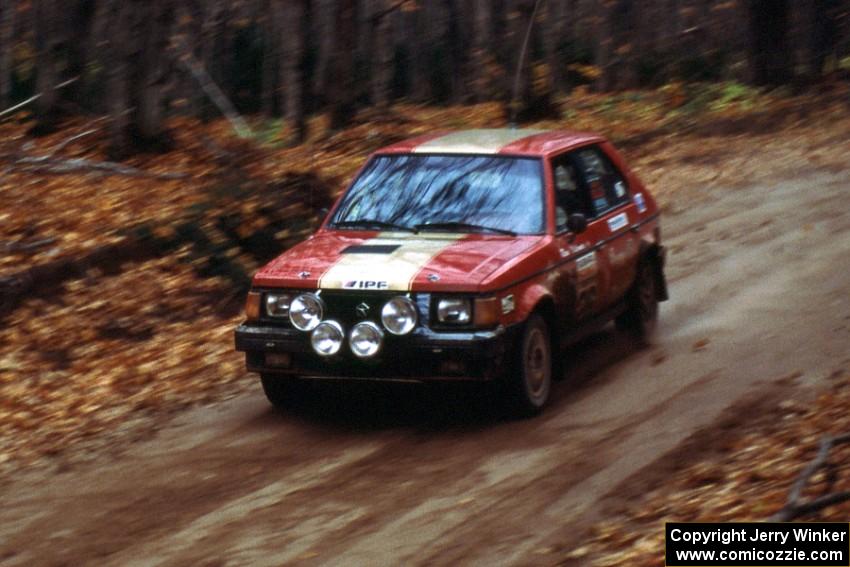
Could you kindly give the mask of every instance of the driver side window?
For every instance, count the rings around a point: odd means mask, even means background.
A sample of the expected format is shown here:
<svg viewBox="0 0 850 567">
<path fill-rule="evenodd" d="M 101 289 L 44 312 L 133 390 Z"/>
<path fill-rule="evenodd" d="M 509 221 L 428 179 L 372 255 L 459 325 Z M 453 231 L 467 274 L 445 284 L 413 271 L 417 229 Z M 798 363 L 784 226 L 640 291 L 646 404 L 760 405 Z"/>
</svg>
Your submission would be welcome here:
<svg viewBox="0 0 850 567">
<path fill-rule="evenodd" d="M 567 153 L 552 160 L 552 166 L 555 194 L 556 232 L 562 232 L 567 230 L 567 220 L 569 215 L 577 213 L 583 214 L 588 218 L 592 217 L 587 193 L 581 182 L 579 174 L 579 163 L 576 159 L 574 153 Z"/>
</svg>

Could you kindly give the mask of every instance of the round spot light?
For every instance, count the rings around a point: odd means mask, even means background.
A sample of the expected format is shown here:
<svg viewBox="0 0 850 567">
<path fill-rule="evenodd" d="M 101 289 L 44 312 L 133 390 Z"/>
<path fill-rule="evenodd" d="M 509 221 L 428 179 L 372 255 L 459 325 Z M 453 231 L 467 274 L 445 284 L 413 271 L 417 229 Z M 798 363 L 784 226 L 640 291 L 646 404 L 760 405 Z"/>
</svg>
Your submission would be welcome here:
<svg viewBox="0 0 850 567">
<path fill-rule="evenodd" d="M 302 294 L 293 299 L 289 308 L 289 315 L 291 323 L 298 329 L 304 331 L 311 331 L 317 327 L 323 318 L 324 310 L 324 305 L 321 299 L 317 296 L 313 294 Z"/>
<path fill-rule="evenodd" d="M 357 324 L 352 328 L 349 338 L 349 345 L 351 350 L 354 355 L 360 358 L 367 358 L 375 356 L 381 349 L 383 342 L 383 332 L 376 324 L 369 321 L 365 321 Z"/>
<path fill-rule="evenodd" d="M 381 320 L 385 328 L 391 333 L 395 335 L 404 335 L 409 333 L 416 327 L 418 316 L 416 308 L 414 304 L 409 298 L 402 296 L 391 298 L 383 307 L 381 313 Z"/>
<path fill-rule="evenodd" d="M 329 320 L 318 324 L 311 334 L 311 344 L 315 352 L 322 356 L 331 356 L 339 352 L 345 338 L 344 332 L 340 324 L 335 321 Z"/>
</svg>

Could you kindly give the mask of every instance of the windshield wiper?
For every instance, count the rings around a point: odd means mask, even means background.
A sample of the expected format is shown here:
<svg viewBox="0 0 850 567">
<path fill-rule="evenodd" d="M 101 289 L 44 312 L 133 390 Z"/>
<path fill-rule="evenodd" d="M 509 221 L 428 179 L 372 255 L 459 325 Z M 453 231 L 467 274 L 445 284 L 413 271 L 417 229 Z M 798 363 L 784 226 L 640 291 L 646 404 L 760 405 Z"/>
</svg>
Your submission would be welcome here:
<svg viewBox="0 0 850 567">
<path fill-rule="evenodd" d="M 485 232 L 492 232 L 512 236 L 517 236 L 516 232 L 505 229 L 470 223 L 454 221 L 446 222 L 431 222 L 418 224 L 414 227 L 417 231 L 424 230 L 450 230 Z"/>
<path fill-rule="evenodd" d="M 373 219 L 358 219 L 354 220 L 347 220 L 335 222 L 333 226 L 336 227 L 348 227 L 352 228 L 361 227 L 365 228 L 370 227 L 376 227 L 384 229 L 391 229 L 410 232 L 417 232 L 412 228 L 404 225 Z"/>
</svg>

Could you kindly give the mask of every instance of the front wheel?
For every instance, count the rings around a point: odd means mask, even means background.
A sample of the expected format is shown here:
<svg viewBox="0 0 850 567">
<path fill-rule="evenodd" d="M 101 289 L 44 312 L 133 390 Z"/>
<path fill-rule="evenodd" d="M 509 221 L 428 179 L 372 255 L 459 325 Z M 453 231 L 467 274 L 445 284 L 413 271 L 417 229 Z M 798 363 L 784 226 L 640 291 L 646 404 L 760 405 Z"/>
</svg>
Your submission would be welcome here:
<svg viewBox="0 0 850 567">
<path fill-rule="evenodd" d="M 517 360 L 516 368 L 509 380 L 509 394 L 512 408 L 516 414 L 522 417 L 528 417 L 540 413 L 550 397 L 552 378 L 552 350 L 549 329 L 544 319 L 538 314 L 534 314 L 527 321 L 523 335 L 518 345 Z"/>
<path fill-rule="evenodd" d="M 292 405 L 297 398 L 298 380 L 281 375 L 264 373 L 260 375 L 263 390 L 269 402 L 278 410 L 282 410 Z"/>
<path fill-rule="evenodd" d="M 616 321 L 617 327 L 632 334 L 640 343 L 645 345 L 649 343 L 653 336 L 657 326 L 659 308 L 658 295 L 658 284 L 654 261 L 649 259 L 644 259 L 638 267 L 637 279 L 627 298 L 627 309 Z"/>
</svg>

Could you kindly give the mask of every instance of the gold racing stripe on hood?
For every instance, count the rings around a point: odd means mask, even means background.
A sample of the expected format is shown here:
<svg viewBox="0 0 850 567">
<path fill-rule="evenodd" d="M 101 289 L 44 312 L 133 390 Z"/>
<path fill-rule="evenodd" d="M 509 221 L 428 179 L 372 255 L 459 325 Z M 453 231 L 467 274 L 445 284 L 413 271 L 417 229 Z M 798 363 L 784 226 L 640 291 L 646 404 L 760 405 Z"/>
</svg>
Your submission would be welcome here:
<svg viewBox="0 0 850 567">
<path fill-rule="evenodd" d="M 362 245 L 366 246 L 383 245 L 399 245 L 397 249 L 390 254 L 376 253 L 355 253 L 343 254 L 340 259 L 323 274 L 319 281 L 319 289 L 341 289 L 409 291 L 416 275 L 438 254 L 462 238 L 464 234 L 453 234 L 437 233 L 411 235 L 390 232 L 380 234 L 375 238 L 364 241 Z"/>
</svg>

